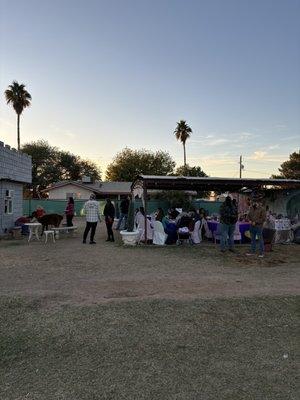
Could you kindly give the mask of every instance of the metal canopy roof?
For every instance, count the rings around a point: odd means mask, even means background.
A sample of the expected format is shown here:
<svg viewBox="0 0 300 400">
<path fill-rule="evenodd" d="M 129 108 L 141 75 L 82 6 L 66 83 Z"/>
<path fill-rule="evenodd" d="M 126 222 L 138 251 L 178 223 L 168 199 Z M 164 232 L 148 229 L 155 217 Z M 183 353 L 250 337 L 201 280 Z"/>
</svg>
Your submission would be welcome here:
<svg viewBox="0 0 300 400">
<path fill-rule="evenodd" d="M 231 178 L 209 177 L 196 177 L 174 176 L 141 175 L 136 177 L 131 186 L 131 190 L 138 188 L 162 190 L 193 190 L 197 191 L 206 190 L 215 190 L 230 191 L 239 190 L 243 188 L 263 189 L 267 186 L 270 186 L 283 189 L 291 189 L 300 188 L 300 180 L 284 179 L 263 179 L 241 178 Z"/>
</svg>

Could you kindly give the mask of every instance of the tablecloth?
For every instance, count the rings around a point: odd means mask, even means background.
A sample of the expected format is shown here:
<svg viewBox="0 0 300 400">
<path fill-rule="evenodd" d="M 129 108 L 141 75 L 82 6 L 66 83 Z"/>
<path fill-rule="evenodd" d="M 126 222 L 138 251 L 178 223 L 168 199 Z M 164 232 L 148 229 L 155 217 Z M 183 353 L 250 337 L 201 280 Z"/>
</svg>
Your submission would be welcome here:
<svg viewBox="0 0 300 400">
<path fill-rule="evenodd" d="M 239 222 L 239 230 L 241 234 L 242 242 L 242 243 L 246 243 L 250 241 L 249 240 L 245 235 L 245 232 L 249 230 L 250 228 L 250 223 Z M 218 221 L 207 221 L 208 226 L 212 234 L 216 231 L 219 223 Z"/>
</svg>

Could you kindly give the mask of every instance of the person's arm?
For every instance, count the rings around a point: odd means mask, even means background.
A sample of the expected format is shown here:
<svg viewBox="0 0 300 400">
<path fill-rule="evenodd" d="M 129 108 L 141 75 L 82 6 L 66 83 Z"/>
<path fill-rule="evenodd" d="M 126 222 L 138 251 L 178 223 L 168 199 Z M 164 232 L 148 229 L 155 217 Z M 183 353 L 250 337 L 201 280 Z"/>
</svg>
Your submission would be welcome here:
<svg viewBox="0 0 300 400">
<path fill-rule="evenodd" d="M 251 221 L 252 223 L 253 213 L 251 209 L 250 209 L 247 215 L 247 217 L 250 223 Z"/>
<path fill-rule="evenodd" d="M 225 207 L 222 205 L 220 208 L 220 219 L 221 221 L 224 220 L 226 214 L 225 211 Z"/>
<path fill-rule="evenodd" d="M 266 213 L 264 209 L 262 209 L 260 213 L 260 219 L 259 223 L 262 224 L 265 222 L 266 218 Z"/>
</svg>

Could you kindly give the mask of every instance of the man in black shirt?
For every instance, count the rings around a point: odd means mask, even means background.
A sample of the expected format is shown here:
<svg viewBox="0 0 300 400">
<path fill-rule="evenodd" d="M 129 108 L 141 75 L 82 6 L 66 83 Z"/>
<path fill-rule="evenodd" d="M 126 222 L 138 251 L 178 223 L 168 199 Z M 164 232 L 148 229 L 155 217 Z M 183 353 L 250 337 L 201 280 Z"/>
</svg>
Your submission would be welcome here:
<svg viewBox="0 0 300 400">
<path fill-rule="evenodd" d="M 235 225 L 238 219 L 238 210 L 236 204 L 231 200 L 230 196 L 227 196 L 224 202 L 220 208 L 220 214 L 221 236 L 220 243 L 221 251 L 225 253 L 228 244 L 229 251 L 234 252 L 234 237 Z"/>
<path fill-rule="evenodd" d="M 108 236 L 106 241 L 110 241 L 114 242 L 114 237 L 112 229 L 113 221 L 114 223 L 115 212 L 115 208 L 113 204 L 110 199 L 107 199 L 106 202 L 103 213 L 105 217 L 105 221 L 107 229 L 107 234 Z"/>
<path fill-rule="evenodd" d="M 127 221 L 129 205 L 129 199 L 128 197 L 124 199 L 123 199 L 120 204 L 120 213 L 119 220 L 117 225 L 116 230 L 119 230 L 122 224 L 122 223 L 124 219 L 124 229 L 128 228 L 127 227 Z"/>
</svg>

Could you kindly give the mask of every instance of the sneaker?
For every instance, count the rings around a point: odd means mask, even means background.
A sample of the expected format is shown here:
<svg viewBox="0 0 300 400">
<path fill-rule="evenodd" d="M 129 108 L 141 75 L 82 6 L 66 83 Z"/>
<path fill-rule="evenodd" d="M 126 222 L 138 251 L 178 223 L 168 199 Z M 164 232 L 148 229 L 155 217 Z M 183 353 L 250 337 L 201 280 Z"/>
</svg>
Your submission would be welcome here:
<svg viewBox="0 0 300 400">
<path fill-rule="evenodd" d="M 246 253 L 246 256 L 254 256 L 254 253 Z"/>
<path fill-rule="evenodd" d="M 90 241 L 90 244 L 96 244 L 96 242 L 94 241 Z"/>
<path fill-rule="evenodd" d="M 262 258 L 264 257 L 264 254 L 258 254 L 260 255 L 257 257 Z"/>
</svg>

